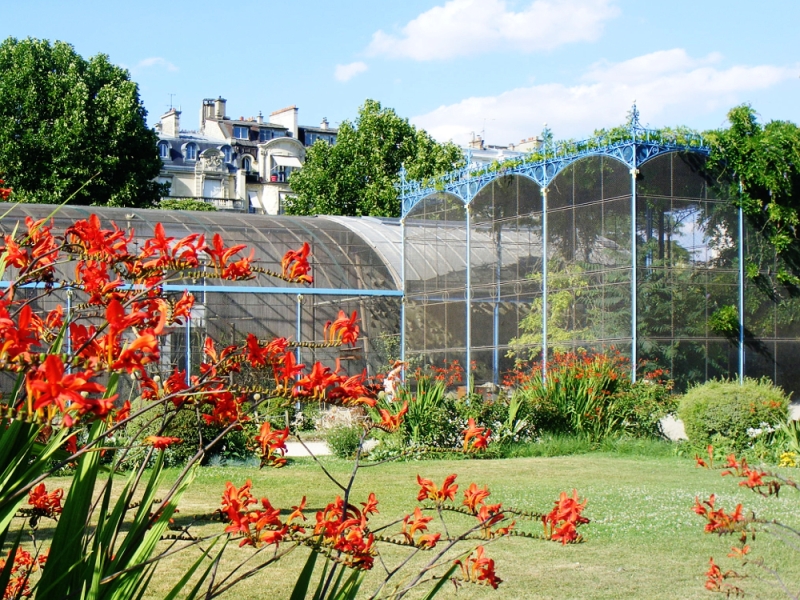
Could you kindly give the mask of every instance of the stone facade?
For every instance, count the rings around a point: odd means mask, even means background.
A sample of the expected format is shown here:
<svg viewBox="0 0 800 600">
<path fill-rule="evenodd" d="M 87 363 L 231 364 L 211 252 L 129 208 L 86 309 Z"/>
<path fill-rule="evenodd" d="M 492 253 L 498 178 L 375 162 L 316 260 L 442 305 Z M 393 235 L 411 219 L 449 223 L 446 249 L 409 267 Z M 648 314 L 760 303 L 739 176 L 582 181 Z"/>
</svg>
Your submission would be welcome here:
<svg viewBox="0 0 800 600">
<path fill-rule="evenodd" d="M 288 183 L 291 172 L 302 167 L 307 147 L 318 141 L 335 144 L 337 131 L 329 127 L 326 119 L 317 127 L 298 125 L 298 109 L 294 105 L 272 113 L 266 122 L 263 117 L 232 119 L 226 115 L 226 99 L 204 99 L 200 113 L 200 127 L 198 131 L 180 130 L 180 111 L 172 109 L 162 116 L 156 128 L 159 138 L 158 147 L 162 162 L 162 169 L 157 181 L 170 185 L 169 198 L 190 198 L 214 204 L 218 209 L 266 214 L 281 214 L 285 196 L 291 193 Z"/>
</svg>

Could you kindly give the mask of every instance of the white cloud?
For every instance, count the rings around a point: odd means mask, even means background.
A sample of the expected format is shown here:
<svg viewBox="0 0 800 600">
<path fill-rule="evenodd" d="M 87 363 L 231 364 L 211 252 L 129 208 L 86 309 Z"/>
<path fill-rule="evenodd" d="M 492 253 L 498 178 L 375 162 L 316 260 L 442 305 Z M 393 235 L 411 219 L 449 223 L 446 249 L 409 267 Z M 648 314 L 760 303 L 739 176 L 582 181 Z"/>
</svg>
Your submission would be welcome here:
<svg viewBox="0 0 800 600">
<path fill-rule="evenodd" d="M 518 12 L 508 9 L 506 0 L 451 0 L 422 13 L 403 27 L 397 36 L 380 30 L 374 33 L 367 54 L 409 58 L 422 61 L 473 55 L 501 49 L 526 52 L 551 49 L 567 43 L 596 40 L 601 33 L 605 22 L 620 13 L 613 0 L 537 0 Z"/>
<path fill-rule="evenodd" d="M 336 80 L 343 82 L 347 81 L 359 74 L 368 70 L 368 65 L 360 61 L 343 65 L 339 64 L 336 65 L 334 75 Z"/>
<path fill-rule="evenodd" d="M 142 60 L 130 70 L 135 73 L 140 72 L 145 69 L 156 67 L 160 67 L 172 72 L 177 72 L 179 69 L 172 63 L 161 57 L 150 57 Z"/>
<path fill-rule="evenodd" d="M 714 54 L 701 58 L 690 57 L 682 48 L 651 53 L 618 63 L 595 64 L 582 76 L 578 84 L 570 86 L 559 83 L 543 84 L 517 88 L 494 96 L 472 97 L 455 104 L 444 106 L 412 119 L 415 125 L 423 127 L 439 140 L 451 139 L 465 145 L 473 132 L 480 133 L 485 123 L 490 123 L 485 138 L 491 143 L 509 143 L 537 134 L 546 121 L 558 138 L 588 137 L 594 129 L 621 124 L 634 99 L 641 109 L 643 121 L 667 124 L 682 124 L 687 120 L 681 116 L 688 114 L 694 117 L 742 102 L 744 93 L 767 88 L 797 75 L 797 69 L 766 65 L 716 68 L 722 56 Z"/>
</svg>

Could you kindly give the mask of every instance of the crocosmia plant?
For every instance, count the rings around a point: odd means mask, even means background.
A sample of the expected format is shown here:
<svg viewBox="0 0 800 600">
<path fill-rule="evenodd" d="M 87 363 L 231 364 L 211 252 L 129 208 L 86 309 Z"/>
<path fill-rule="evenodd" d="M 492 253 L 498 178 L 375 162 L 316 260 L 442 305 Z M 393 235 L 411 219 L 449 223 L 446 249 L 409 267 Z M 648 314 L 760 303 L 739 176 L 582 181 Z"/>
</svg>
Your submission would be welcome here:
<svg viewBox="0 0 800 600">
<path fill-rule="evenodd" d="M 253 252 L 240 245 L 228 246 L 220 235 L 173 238 L 158 224 L 149 239 L 134 244 L 134 232 L 91 216 L 57 232 L 51 221 L 27 219 L 3 237 L 0 258 L 0 375 L 3 384 L 0 399 L 0 586 L 5 598 L 142 598 L 163 557 L 185 551 L 185 571 L 173 575 L 176 583 L 166 598 L 215 598 L 298 547 L 309 555 L 304 569 L 298 575 L 292 598 L 350 598 L 360 591 L 366 570 L 391 562 L 372 597 L 401 597 L 421 584 L 430 598 L 448 581 L 497 587 L 502 580 L 486 546 L 499 538 L 515 535 L 567 544 L 580 542 L 585 501 L 564 492 L 549 514 L 511 508 L 489 501 L 490 489 L 472 482 L 460 495 L 455 473 L 440 483 L 418 476 L 418 501 L 405 516 L 378 522 L 380 497 L 353 498 L 353 482 L 361 466 L 372 466 L 362 444 L 373 430 L 396 431 L 415 398 L 369 413 L 350 480 L 338 481 L 325 470 L 339 491 L 323 509 L 308 510 L 305 496 L 283 511 L 266 497 L 258 497 L 250 480 L 230 482 L 220 492 L 216 534 L 202 538 L 171 528 L 177 508 L 205 456 L 230 432 L 255 419 L 253 443 L 263 467 L 285 467 L 289 429 L 258 417 L 266 401 L 292 407 L 298 403 L 319 402 L 346 407 L 375 407 L 379 388 L 363 374 L 349 375 L 338 365 L 298 363 L 297 346 L 312 347 L 316 344 L 284 338 L 262 340 L 251 334 L 227 346 L 206 338 L 198 370 L 161 372 L 161 353 L 171 329 L 190 319 L 196 299 L 189 293 L 166 293 L 164 284 L 191 279 L 239 281 L 266 276 L 301 285 L 312 283 L 310 245 L 288 250 L 275 272 L 257 265 Z M 168 433 L 174 419 L 187 414 L 220 433 L 202 440 L 178 475 L 164 479 L 164 455 L 184 440 Z M 355 345 L 360 334 L 358 314 L 341 314 L 324 326 L 325 340 L 316 346 Z M 491 440 L 488 429 L 470 419 L 461 452 L 483 452 Z M 224 550 L 237 546 L 248 568 L 225 576 L 219 571 Z M 66 468 L 73 474 L 68 490 L 52 486 L 48 478 Z M 44 521 L 55 523 L 51 539 L 40 539 L 35 533 Z M 420 552 L 430 556 L 422 564 L 409 558 Z M 380 547 L 395 547 L 385 561 Z M 115 438 L 129 440 L 121 446 L 108 443 Z M 397 547 L 410 555 L 398 560 Z"/>
</svg>

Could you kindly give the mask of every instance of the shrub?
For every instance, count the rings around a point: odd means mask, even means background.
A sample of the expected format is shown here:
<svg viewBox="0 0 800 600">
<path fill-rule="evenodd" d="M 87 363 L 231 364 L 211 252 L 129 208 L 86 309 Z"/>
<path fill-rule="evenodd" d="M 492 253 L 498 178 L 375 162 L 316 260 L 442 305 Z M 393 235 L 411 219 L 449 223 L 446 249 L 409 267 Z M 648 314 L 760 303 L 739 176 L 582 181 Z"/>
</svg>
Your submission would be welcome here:
<svg viewBox="0 0 800 600">
<path fill-rule="evenodd" d="M 622 417 L 626 433 L 634 437 L 641 438 L 649 437 L 656 438 L 665 436 L 660 422 L 667 414 L 674 413 L 677 408 L 677 397 L 671 393 L 673 388 L 672 381 L 661 379 L 662 371 L 657 370 L 631 384 L 619 395 L 617 409 Z"/>
<path fill-rule="evenodd" d="M 328 434 L 327 439 L 328 445 L 337 458 L 349 459 L 354 457 L 358 449 L 364 429 L 359 425 L 351 426 L 339 426 L 331 429 Z"/>
<path fill-rule="evenodd" d="M 675 402 L 671 395 L 672 383 L 663 378 L 664 371 L 656 370 L 635 383 L 631 383 L 629 360 L 618 352 L 608 353 L 581 352 L 555 353 L 553 360 L 547 364 L 547 376 L 543 376 L 540 364 L 534 364 L 529 372 L 517 378 L 521 385 L 514 394 L 523 399 L 526 405 L 525 412 L 536 434 L 575 434 L 584 436 L 592 442 L 598 442 L 610 436 L 628 435 L 636 437 L 657 437 L 661 435 L 660 420 L 675 408 Z"/>
<path fill-rule="evenodd" d="M 754 438 L 760 433 L 776 429 L 787 422 L 789 396 L 765 378 L 759 380 L 747 378 L 742 386 L 736 381 L 713 380 L 689 389 L 680 401 L 678 415 L 683 421 L 686 432 L 692 446 L 704 446 L 713 442 L 716 447 L 723 447 L 728 451 L 741 452 L 752 446 Z"/>
</svg>

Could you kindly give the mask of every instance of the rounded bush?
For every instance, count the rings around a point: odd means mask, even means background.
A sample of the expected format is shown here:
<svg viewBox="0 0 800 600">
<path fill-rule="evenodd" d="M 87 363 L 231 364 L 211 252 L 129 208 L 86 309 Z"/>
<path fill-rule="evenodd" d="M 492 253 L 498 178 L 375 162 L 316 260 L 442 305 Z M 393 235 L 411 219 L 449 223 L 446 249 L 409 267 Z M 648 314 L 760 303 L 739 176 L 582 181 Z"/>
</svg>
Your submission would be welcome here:
<svg viewBox="0 0 800 600">
<path fill-rule="evenodd" d="M 364 430 L 362 426 L 356 425 L 351 426 L 340 426 L 332 428 L 327 435 L 327 443 L 334 455 L 340 458 L 347 459 L 352 458 L 357 452 L 361 439 Z"/>
<path fill-rule="evenodd" d="M 678 416 L 683 422 L 690 443 L 697 445 L 713 444 L 717 446 L 724 446 L 732 451 L 741 452 L 750 446 L 759 433 L 776 429 L 787 422 L 789 397 L 784 391 L 766 378 L 759 380 L 747 378 L 742 385 L 735 381 L 712 380 L 689 389 L 679 402 Z"/>
</svg>

